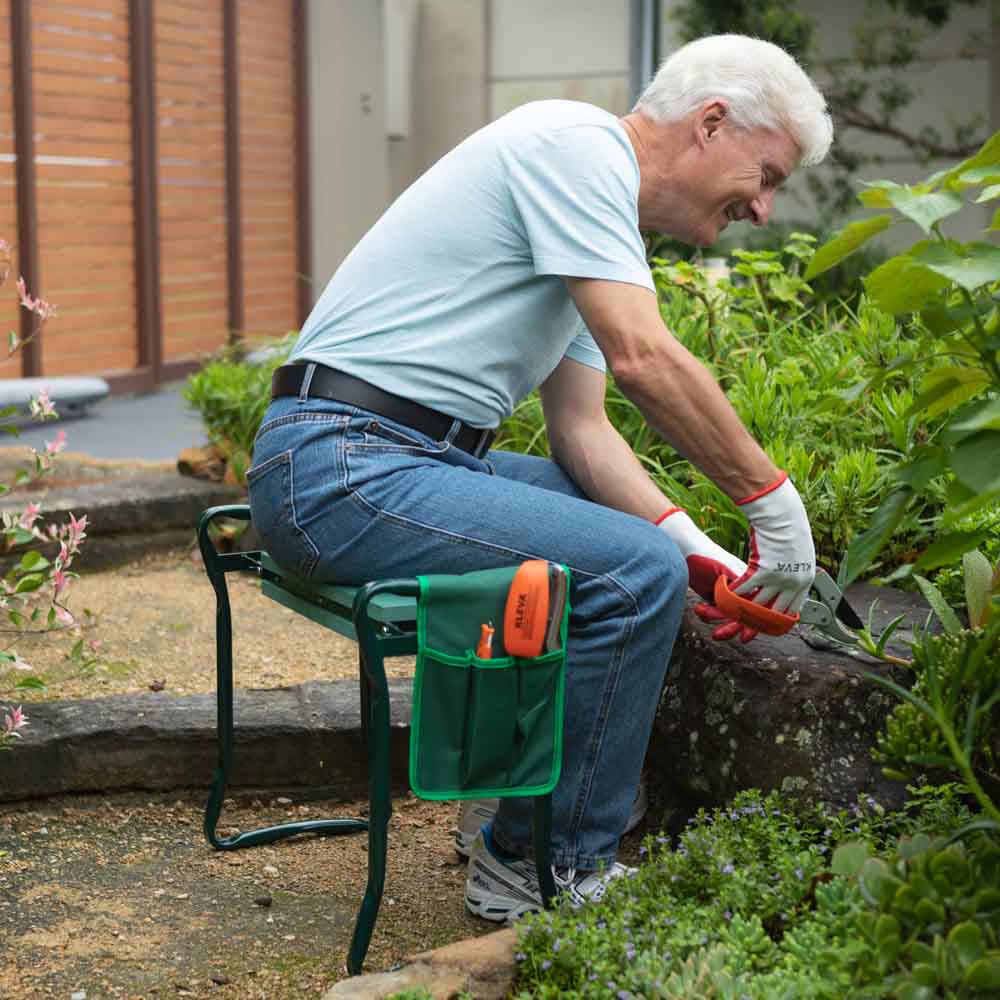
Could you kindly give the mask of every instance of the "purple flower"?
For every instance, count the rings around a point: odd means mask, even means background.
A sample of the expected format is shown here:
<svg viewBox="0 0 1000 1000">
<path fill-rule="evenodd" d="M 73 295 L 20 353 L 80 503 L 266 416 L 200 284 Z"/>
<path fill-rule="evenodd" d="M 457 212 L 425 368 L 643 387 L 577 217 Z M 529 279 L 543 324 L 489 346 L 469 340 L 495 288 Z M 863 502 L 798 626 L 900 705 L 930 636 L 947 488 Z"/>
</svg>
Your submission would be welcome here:
<svg viewBox="0 0 1000 1000">
<path fill-rule="evenodd" d="M 547 959 L 542 962 L 540 967 L 543 972 L 548 970 L 552 964 L 550 960 Z"/>
<path fill-rule="evenodd" d="M 727 863 L 720 867 L 720 872 L 727 875 L 735 873 L 735 867 L 731 863 Z"/>
<path fill-rule="evenodd" d="M 517 952 L 515 955 L 515 961 L 522 962 L 526 960 L 526 954 L 522 952 Z"/>
</svg>

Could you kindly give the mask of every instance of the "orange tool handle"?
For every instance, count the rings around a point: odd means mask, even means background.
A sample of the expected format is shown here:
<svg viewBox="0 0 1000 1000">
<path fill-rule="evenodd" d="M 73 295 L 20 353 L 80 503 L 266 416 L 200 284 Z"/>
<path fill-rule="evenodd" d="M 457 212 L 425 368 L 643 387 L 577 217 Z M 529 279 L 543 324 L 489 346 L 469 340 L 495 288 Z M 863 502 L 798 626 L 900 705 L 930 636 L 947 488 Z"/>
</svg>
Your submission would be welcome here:
<svg viewBox="0 0 1000 1000">
<path fill-rule="evenodd" d="M 727 580 L 723 574 L 716 578 L 714 591 L 715 605 L 729 617 L 756 631 L 776 636 L 785 634 L 799 622 L 799 614 L 790 615 L 779 612 L 735 594 L 729 590 Z"/>
<path fill-rule="evenodd" d="M 483 623 L 481 626 L 480 638 L 476 650 L 476 656 L 480 659 L 492 659 L 492 645 L 495 628 L 489 623 Z"/>
</svg>

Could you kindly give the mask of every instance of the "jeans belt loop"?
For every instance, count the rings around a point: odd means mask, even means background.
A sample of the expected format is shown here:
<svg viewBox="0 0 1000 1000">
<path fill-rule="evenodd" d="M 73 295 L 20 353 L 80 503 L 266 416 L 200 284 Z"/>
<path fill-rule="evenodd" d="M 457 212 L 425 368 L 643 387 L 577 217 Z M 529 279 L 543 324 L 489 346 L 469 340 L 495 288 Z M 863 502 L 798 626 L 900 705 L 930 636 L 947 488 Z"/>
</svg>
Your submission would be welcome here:
<svg viewBox="0 0 1000 1000">
<path fill-rule="evenodd" d="M 482 459 L 488 451 L 493 439 L 494 433 L 492 429 L 484 428 L 479 435 L 474 448 L 473 453 L 476 458 Z"/>
<path fill-rule="evenodd" d="M 457 418 L 453 418 L 451 425 L 445 435 L 443 440 L 449 444 L 453 443 L 455 438 L 459 435 L 463 425 L 461 420 Z"/>
<path fill-rule="evenodd" d="M 298 395 L 298 402 L 301 404 L 307 401 L 311 383 L 317 367 L 316 363 L 308 362 L 300 387 Z"/>
</svg>

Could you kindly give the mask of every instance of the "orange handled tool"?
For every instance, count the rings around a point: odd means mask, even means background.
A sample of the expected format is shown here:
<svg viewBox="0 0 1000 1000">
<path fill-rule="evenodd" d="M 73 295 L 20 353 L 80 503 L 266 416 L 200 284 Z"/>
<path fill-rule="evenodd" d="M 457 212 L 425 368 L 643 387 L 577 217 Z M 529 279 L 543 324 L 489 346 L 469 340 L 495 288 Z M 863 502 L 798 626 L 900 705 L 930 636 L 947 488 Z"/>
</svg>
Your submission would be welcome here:
<svg viewBox="0 0 1000 1000">
<path fill-rule="evenodd" d="M 544 646 L 549 614 L 549 562 L 545 560 L 530 560 L 522 563 L 515 574 L 509 589 L 505 609 L 503 632 L 503 641 L 506 650 L 510 655 L 524 657 L 535 657 L 541 654 Z"/>
<path fill-rule="evenodd" d="M 714 590 L 715 605 L 729 617 L 759 632 L 775 636 L 785 634 L 799 622 L 799 614 L 790 615 L 778 612 L 740 596 L 729 590 L 727 580 L 723 574 L 716 578 Z"/>
<path fill-rule="evenodd" d="M 495 629 L 491 622 L 481 624 L 481 629 L 479 641 L 475 653 L 479 659 L 492 659 L 492 646 Z"/>
</svg>

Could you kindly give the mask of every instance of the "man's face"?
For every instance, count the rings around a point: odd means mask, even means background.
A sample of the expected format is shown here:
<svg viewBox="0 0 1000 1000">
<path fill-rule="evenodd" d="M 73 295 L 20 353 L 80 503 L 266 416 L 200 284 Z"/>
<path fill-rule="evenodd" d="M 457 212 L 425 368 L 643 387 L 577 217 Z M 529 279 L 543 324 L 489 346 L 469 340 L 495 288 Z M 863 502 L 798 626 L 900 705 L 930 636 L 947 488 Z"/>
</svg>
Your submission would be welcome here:
<svg viewBox="0 0 1000 1000">
<path fill-rule="evenodd" d="M 663 202 L 658 223 L 650 226 L 690 244 L 703 247 L 713 244 L 731 221 L 748 221 L 757 226 L 766 224 L 776 192 L 798 162 L 800 152 L 794 141 L 785 133 L 762 129 L 740 130 L 724 115 L 720 120 L 708 115 L 698 125 L 697 139 L 684 160 L 679 178 L 681 190 Z"/>
</svg>

